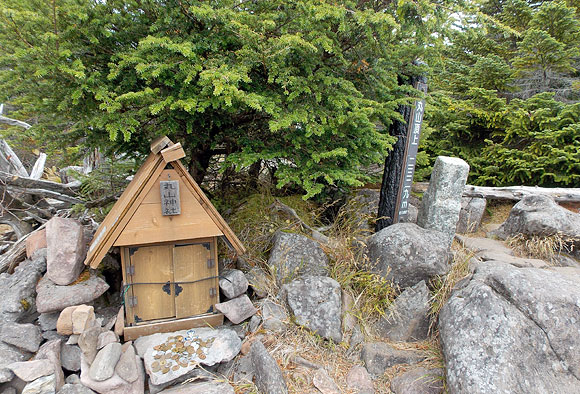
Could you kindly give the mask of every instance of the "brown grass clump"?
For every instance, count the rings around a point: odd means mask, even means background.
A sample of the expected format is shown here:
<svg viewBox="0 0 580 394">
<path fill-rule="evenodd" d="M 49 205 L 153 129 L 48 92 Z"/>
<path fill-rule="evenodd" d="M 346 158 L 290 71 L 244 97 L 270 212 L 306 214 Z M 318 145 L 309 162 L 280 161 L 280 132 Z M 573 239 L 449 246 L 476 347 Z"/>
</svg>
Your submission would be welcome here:
<svg viewBox="0 0 580 394">
<path fill-rule="evenodd" d="M 549 263 L 556 263 L 558 256 L 562 253 L 572 253 L 575 242 L 579 242 L 580 240 L 564 236 L 560 233 L 547 236 L 543 236 L 518 234 L 507 239 L 506 242 L 514 251 L 517 256 L 544 260 Z"/>
</svg>

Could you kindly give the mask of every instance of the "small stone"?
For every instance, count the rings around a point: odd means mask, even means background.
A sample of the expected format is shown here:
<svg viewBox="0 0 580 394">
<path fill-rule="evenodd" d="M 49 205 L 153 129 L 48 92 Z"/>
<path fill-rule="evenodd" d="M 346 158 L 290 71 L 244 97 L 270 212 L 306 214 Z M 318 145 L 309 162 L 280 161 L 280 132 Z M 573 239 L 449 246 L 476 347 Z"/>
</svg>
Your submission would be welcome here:
<svg viewBox="0 0 580 394">
<path fill-rule="evenodd" d="M 378 376 L 382 375 L 388 367 L 400 364 L 414 364 L 425 359 L 425 357 L 415 351 L 398 350 L 387 344 L 382 342 L 376 342 L 374 343 L 366 343 L 363 347 L 361 354 L 361 357 L 365 364 L 366 368 L 371 375 Z"/>
<path fill-rule="evenodd" d="M 63 368 L 69 371 L 76 372 L 80 370 L 81 364 L 80 360 L 82 352 L 78 345 L 69 345 L 62 342 L 61 349 L 61 363 Z"/>
<path fill-rule="evenodd" d="M 262 321 L 262 319 L 260 316 L 256 315 L 255 315 L 251 317 L 248 327 L 249 331 L 249 332 L 253 333 L 257 330 L 260 325 Z"/>
<path fill-rule="evenodd" d="M 316 370 L 313 377 L 313 383 L 316 388 L 323 394 L 340 394 L 340 390 L 335 382 L 322 367 L 321 369 Z"/>
<path fill-rule="evenodd" d="M 76 376 L 79 381 L 77 384 L 65 384 L 57 394 L 92 394 L 95 392 L 90 389 L 80 384 L 80 380 L 77 375 L 70 375 L 72 376 Z"/>
<path fill-rule="evenodd" d="M 87 328 L 91 327 L 95 321 L 95 315 L 93 306 L 83 305 L 79 305 L 73 310 L 71 318 L 72 318 L 73 334 L 77 334 L 79 335 Z"/>
<path fill-rule="evenodd" d="M 72 315 L 77 307 L 76 305 L 67 307 L 61 311 L 57 321 L 56 328 L 57 332 L 62 335 L 69 335 L 73 334 L 73 326 Z"/>
<path fill-rule="evenodd" d="M 42 331 L 49 331 L 56 330 L 57 328 L 57 321 L 61 313 L 57 312 L 53 312 L 51 313 L 46 313 L 40 314 L 38 318 L 38 322 Z"/>
<path fill-rule="evenodd" d="M 26 382 L 30 382 L 35 380 L 43 376 L 46 376 L 54 374 L 54 367 L 51 361 L 46 359 L 40 360 L 34 360 L 21 362 L 17 362 L 9 365 L 8 367 L 13 371 L 16 376 Z"/>
<path fill-rule="evenodd" d="M 347 387 L 353 389 L 358 390 L 358 393 L 370 394 L 374 393 L 374 388 L 371 376 L 364 366 L 353 366 L 346 376 Z"/>
<path fill-rule="evenodd" d="M 163 394 L 235 394 L 234 388 L 226 382 L 220 381 L 211 381 L 209 382 L 198 382 L 190 383 L 182 385 L 177 385 L 162 391 Z"/>
<path fill-rule="evenodd" d="M 121 345 L 118 343 L 110 343 L 98 352 L 90 368 L 89 374 L 90 378 L 96 381 L 103 381 L 112 377 L 115 371 L 115 367 L 121 355 Z"/>
<path fill-rule="evenodd" d="M 0 383 L 8 382 L 14 378 L 14 374 L 11 369 L 7 368 L 10 364 L 27 360 L 31 357 L 31 354 L 4 343 L 0 341 Z"/>
<path fill-rule="evenodd" d="M 219 286 L 223 293 L 228 299 L 232 299 L 237 297 L 243 294 L 247 291 L 248 287 L 248 281 L 243 272 L 237 269 L 233 269 L 227 271 L 222 274 L 219 280 Z"/>
<path fill-rule="evenodd" d="M 129 383 L 122 379 L 117 375 L 115 374 L 110 378 L 103 381 L 97 381 L 90 378 L 90 368 L 83 356 L 81 363 L 81 384 L 99 393 L 104 394 L 141 394 L 145 392 L 144 386 L 145 384 L 145 373 L 140 359 L 135 359 L 139 366 L 139 377 L 134 383 Z"/>
<path fill-rule="evenodd" d="M 76 280 L 81 272 L 84 268 L 83 260 L 85 255 L 85 245 L 83 227 L 75 220 L 58 217 L 52 217 L 46 224 L 47 258 L 47 277 L 57 285 L 66 286 Z"/>
<path fill-rule="evenodd" d="M 1 326 L 0 335 L 0 340 L 15 347 L 33 353 L 38 351 L 42 338 L 40 329 L 35 325 L 30 323 L 26 324 L 22 324 L 10 322 L 6 322 Z"/>
<path fill-rule="evenodd" d="M 84 356 L 89 364 L 92 363 L 97 353 L 97 348 L 98 338 L 102 331 L 100 327 L 95 326 L 88 329 L 83 332 L 79 337 L 78 344 Z"/>
<path fill-rule="evenodd" d="M 285 307 L 278 304 L 268 299 L 262 303 L 261 309 L 262 313 L 263 328 L 266 330 L 280 333 L 285 331 L 289 320 Z"/>
<path fill-rule="evenodd" d="M 55 387 L 57 392 L 64 384 L 64 375 L 62 370 L 61 359 L 61 339 L 55 339 L 47 342 L 42 345 L 35 356 L 33 360 L 41 360 L 46 359 L 50 361 L 53 365 L 54 369 L 55 381 Z"/>
<path fill-rule="evenodd" d="M 74 345 L 78 344 L 78 342 L 80 335 L 74 334 L 72 335 L 70 335 L 66 343 L 68 345 Z"/>
<path fill-rule="evenodd" d="M 233 370 L 233 382 L 253 382 L 254 376 L 254 369 L 252 361 L 250 355 L 245 355 L 245 356 L 238 358 L 234 366 Z"/>
<path fill-rule="evenodd" d="M 101 349 L 110 343 L 119 342 L 119 339 L 117 335 L 112 331 L 106 331 L 101 333 L 98 337 L 97 345 L 97 349 Z"/>
<path fill-rule="evenodd" d="M 438 394 L 443 393 L 444 389 L 443 380 L 443 371 L 440 369 L 428 369 L 420 367 L 406 372 L 392 379 L 390 387 L 394 394 Z"/>
<path fill-rule="evenodd" d="M 250 286 L 253 291 L 254 295 L 258 298 L 264 298 L 268 296 L 269 281 L 268 277 L 264 271 L 259 267 L 253 267 L 246 275 Z"/>
<path fill-rule="evenodd" d="M 247 319 L 256 313 L 257 309 L 253 305 L 251 301 L 247 295 L 244 295 L 237 298 L 221 303 L 215 304 L 215 308 L 219 311 L 223 313 L 233 324 L 238 324 Z"/>
<path fill-rule="evenodd" d="M 456 229 L 456 232 L 462 234 L 476 232 L 478 229 L 485 211 L 487 203 L 486 199 L 481 197 L 462 197 L 461 205 L 461 209 Z"/>
<path fill-rule="evenodd" d="M 31 232 L 26 239 L 26 258 L 30 258 L 36 251 L 47 247 L 46 233 L 46 229 L 44 228 L 39 230 Z"/>
<path fill-rule="evenodd" d="M 126 349 L 121 355 L 120 359 L 115 368 L 116 374 L 126 381 L 131 383 L 137 380 L 139 376 L 139 369 L 136 363 L 136 354 L 134 346 L 129 345 Z"/>
<path fill-rule="evenodd" d="M 79 375 L 75 374 L 72 374 L 66 377 L 65 382 L 67 384 L 81 384 L 80 378 Z"/>
<path fill-rule="evenodd" d="M 114 327 L 114 331 L 117 336 L 119 337 L 123 336 L 124 332 L 124 307 L 121 307 L 118 312 Z"/>
<path fill-rule="evenodd" d="M 345 332 L 349 332 L 353 329 L 356 324 L 356 320 L 353 308 L 354 308 L 354 297 L 349 293 L 343 290 L 341 294 L 342 312 L 342 327 Z"/>
<path fill-rule="evenodd" d="M 41 377 L 27 384 L 23 389 L 22 394 L 53 394 L 57 391 L 56 386 L 56 378 L 54 374 L 49 375 Z"/>
<path fill-rule="evenodd" d="M 286 394 L 289 392 L 283 376 L 282 371 L 272 356 L 268 352 L 264 346 L 260 341 L 255 341 L 251 347 L 250 355 L 253 365 L 255 373 L 255 383 L 260 392 L 271 394 Z"/>
</svg>

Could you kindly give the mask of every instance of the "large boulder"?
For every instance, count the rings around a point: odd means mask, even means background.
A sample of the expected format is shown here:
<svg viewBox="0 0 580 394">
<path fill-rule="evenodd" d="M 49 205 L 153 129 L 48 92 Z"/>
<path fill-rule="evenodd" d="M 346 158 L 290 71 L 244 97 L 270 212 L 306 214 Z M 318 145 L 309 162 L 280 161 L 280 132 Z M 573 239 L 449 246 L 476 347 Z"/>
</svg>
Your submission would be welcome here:
<svg viewBox="0 0 580 394">
<path fill-rule="evenodd" d="M 461 159 L 452 157 L 438 156 L 434 165 L 430 180 L 428 189 L 423 196 L 422 202 L 422 206 L 417 219 L 417 224 L 424 228 L 436 230 L 442 232 L 446 235 L 447 246 L 451 245 L 455 232 L 461 209 L 462 196 L 469 172 L 469 165 Z"/>
<path fill-rule="evenodd" d="M 412 223 L 397 223 L 383 229 L 370 237 L 367 244 L 370 267 L 372 271 L 380 274 L 387 279 L 391 280 L 397 285 L 403 288 L 413 286 L 424 279 L 427 283 L 435 275 L 445 275 L 450 269 L 449 259 L 450 255 L 446 235 L 437 231 L 422 228 Z"/>
<path fill-rule="evenodd" d="M 543 195 L 531 195 L 523 197 L 511 210 L 508 218 L 495 233 L 495 234 L 504 239 L 510 236 L 521 234 L 533 236 L 550 236 L 556 234 L 569 239 L 576 245 L 576 248 L 580 246 L 580 214 L 572 212 L 560 206 L 550 197 Z"/>
<path fill-rule="evenodd" d="M 271 271 L 274 272 L 278 283 L 282 284 L 305 275 L 310 275 L 327 276 L 328 272 L 328 258 L 320 246 L 318 242 L 299 234 L 287 233 L 278 231 L 273 238 L 273 245 L 268 262 Z"/>
<path fill-rule="evenodd" d="M 0 293 L 2 296 L 2 301 L 0 304 L 0 322 L 17 321 L 21 321 L 26 317 L 34 314 L 36 310 L 36 304 L 35 300 L 36 296 L 35 287 L 42 275 L 46 270 L 46 249 L 42 249 L 34 254 L 31 259 L 28 259 L 19 264 L 12 275 L 6 273 L 0 274 Z"/>
<path fill-rule="evenodd" d="M 105 281 L 96 275 L 91 274 L 89 278 L 74 284 L 66 286 L 57 285 L 45 276 L 40 281 L 36 286 L 37 297 L 36 298 L 36 307 L 39 313 L 45 313 L 64 310 L 66 307 L 89 303 L 100 296 L 110 287 Z"/>
<path fill-rule="evenodd" d="M 82 225 L 73 219 L 54 217 L 46 223 L 47 263 L 47 277 L 55 283 L 62 286 L 67 285 L 76 280 L 81 272 L 84 268 L 83 260 L 85 255 L 85 246 L 84 233 Z"/>
<path fill-rule="evenodd" d="M 393 341 L 405 342 L 412 341 L 423 340 L 428 337 L 430 322 L 429 316 L 430 304 L 430 292 L 423 280 L 414 286 L 407 289 L 397 297 L 384 316 L 380 318 L 375 327 L 378 334 Z"/>
<path fill-rule="evenodd" d="M 580 283 L 577 276 L 564 275 L 557 272 L 533 268 L 517 268 L 509 264 L 485 262 L 476 265 L 471 280 L 455 291 L 442 309 L 439 318 L 440 335 L 446 366 L 448 387 L 452 393 L 535 393 L 550 392 L 569 393 L 578 392 L 580 376 Z"/>
<path fill-rule="evenodd" d="M 295 280 L 283 287 L 283 292 L 289 307 L 295 318 L 296 323 L 309 329 L 322 337 L 339 342 L 342 340 L 341 324 L 341 288 L 339 283 L 329 277 L 313 276 L 307 276 L 303 278 Z"/>
</svg>

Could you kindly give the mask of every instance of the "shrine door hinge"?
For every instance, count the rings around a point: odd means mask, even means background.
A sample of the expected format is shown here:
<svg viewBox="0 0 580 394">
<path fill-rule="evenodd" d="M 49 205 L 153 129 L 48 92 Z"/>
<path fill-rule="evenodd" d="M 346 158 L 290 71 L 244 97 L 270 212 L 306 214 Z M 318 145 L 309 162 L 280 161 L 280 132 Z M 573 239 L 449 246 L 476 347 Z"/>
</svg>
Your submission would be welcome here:
<svg viewBox="0 0 580 394">
<path fill-rule="evenodd" d="M 215 297 L 217 295 L 217 291 L 215 287 L 213 287 L 209 289 L 209 293 L 210 297 Z"/>
<path fill-rule="evenodd" d="M 215 264 L 215 263 L 214 259 L 207 259 L 207 268 L 209 269 L 214 268 Z"/>
<path fill-rule="evenodd" d="M 127 306 L 132 307 L 138 306 L 137 305 L 137 296 L 128 296 L 127 299 Z"/>
<path fill-rule="evenodd" d="M 127 268 L 127 275 L 131 276 L 135 275 L 135 266 L 133 265 L 129 265 Z"/>
</svg>

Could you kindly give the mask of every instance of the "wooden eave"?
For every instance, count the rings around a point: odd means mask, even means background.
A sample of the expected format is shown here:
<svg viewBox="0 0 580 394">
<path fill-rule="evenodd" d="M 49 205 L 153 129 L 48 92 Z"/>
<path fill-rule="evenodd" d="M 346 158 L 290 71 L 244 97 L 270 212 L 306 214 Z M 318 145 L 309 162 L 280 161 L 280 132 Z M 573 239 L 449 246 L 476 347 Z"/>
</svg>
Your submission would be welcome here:
<svg viewBox="0 0 580 394">
<path fill-rule="evenodd" d="M 245 253 L 245 249 L 237 237 L 180 161 L 177 157 L 184 157 L 180 154 L 175 154 L 176 151 L 182 150 L 181 146 L 175 147 L 166 136 L 152 143 L 152 152 L 145 161 L 97 230 L 91 243 L 84 263 L 94 269 L 98 267 L 102 260 L 119 237 L 125 227 L 143 201 L 147 193 L 168 164 L 171 163 L 173 167 L 179 174 L 186 187 L 194 196 L 224 236 L 227 244 L 235 250 L 240 255 Z M 159 149 L 159 140 L 168 147 Z"/>
</svg>

